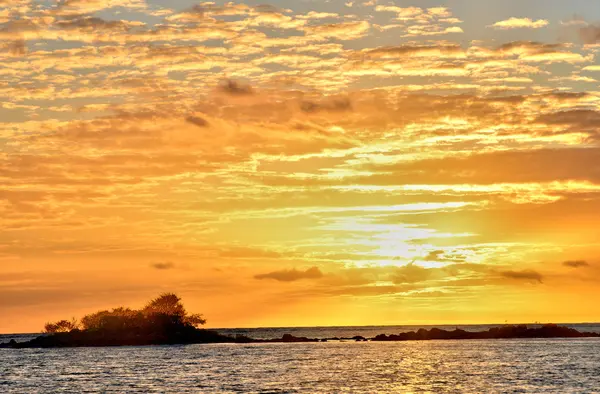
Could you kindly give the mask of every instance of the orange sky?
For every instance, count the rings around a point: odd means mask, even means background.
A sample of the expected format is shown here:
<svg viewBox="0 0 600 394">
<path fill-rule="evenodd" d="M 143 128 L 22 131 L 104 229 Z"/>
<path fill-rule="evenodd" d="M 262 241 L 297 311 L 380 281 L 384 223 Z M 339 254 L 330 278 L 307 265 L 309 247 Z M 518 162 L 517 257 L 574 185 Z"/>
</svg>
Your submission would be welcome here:
<svg viewBox="0 0 600 394">
<path fill-rule="evenodd" d="M 600 44 L 600 8 L 587 1 L 561 2 L 550 8 L 546 1 L 487 3 L 494 10 L 470 6 L 464 1 L 360 1 L 244 3 L 138 0 L 0 1 L 0 332 L 37 332 L 46 322 L 120 305 L 137 307 L 162 291 L 177 292 L 191 311 L 204 313 L 211 327 L 516 322 L 579 322 L 600 320 L 600 306 L 596 301 L 600 279 L 600 65 L 597 61 Z"/>
</svg>

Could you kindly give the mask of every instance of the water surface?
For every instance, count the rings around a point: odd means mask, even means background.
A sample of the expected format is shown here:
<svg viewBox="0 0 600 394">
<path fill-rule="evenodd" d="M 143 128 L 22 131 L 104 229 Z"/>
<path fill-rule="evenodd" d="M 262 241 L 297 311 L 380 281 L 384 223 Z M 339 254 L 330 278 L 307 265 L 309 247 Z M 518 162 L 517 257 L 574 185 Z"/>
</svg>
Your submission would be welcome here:
<svg viewBox="0 0 600 394">
<path fill-rule="evenodd" d="M 230 344 L 171 346 L 55 349 L 0 349 L 0 393 L 100 392 L 119 393 L 211 393 L 218 392 L 295 393 L 299 392 L 318 393 L 436 392 L 445 393 L 520 392 L 543 393 L 592 393 L 600 391 L 600 338 L 583 339 L 546 339 L 435 341 L 383 343 L 377 342 L 343 342 L 284 344 Z"/>
</svg>

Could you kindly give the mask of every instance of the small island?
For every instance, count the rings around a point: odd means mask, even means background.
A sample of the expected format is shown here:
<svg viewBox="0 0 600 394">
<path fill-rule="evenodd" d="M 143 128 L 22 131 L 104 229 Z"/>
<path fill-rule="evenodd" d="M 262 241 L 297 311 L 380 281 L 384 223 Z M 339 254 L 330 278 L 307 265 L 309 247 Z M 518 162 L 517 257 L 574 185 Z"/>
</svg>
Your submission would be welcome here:
<svg viewBox="0 0 600 394">
<path fill-rule="evenodd" d="M 94 313 L 86 316 L 79 320 L 63 320 L 45 325 L 44 334 L 27 342 L 18 343 L 14 341 L 0 344 L 0 348 L 48 348 L 71 347 L 128 346 L 191 344 L 230 343 L 275 343 L 322 342 L 337 340 L 372 341 L 464 340 L 485 339 L 549 338 L 571 338 L 600 337 L 600 333 L 583 332 L 570 328 L 551 324 L 530 328 L 525 325 L 509 325 L 476 332 L 457 329 L 451 331 L 434 328 L 389 335 L 381 334 L 371 338 L 357 336 L 350 338 L 330 338 L 322 339 L 299 337 L 286 334 L 280 338 L 268 339 L 255 339 L 244 336 L 226 336 L 215 331 L 199 328 L 207 322 L 201 314 L 188 314 L 177 294 L 164 293 L 146 304 L 144 308 L 137 310 L 121 307 Z"/>
</svg>

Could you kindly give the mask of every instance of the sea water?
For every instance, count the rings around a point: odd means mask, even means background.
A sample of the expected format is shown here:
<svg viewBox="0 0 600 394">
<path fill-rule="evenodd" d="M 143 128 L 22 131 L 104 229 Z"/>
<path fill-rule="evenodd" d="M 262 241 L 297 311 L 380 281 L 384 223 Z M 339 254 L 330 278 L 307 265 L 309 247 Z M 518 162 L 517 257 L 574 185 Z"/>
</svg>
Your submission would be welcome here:
<svg viewBox="0 0 600 394">
<path fill-rule="evenodd" d="M 73 393 L 96 392 L 125 393 L 334 393 L 423 392 L 446 393 L 600 393 L 600 338 L 578 339 L 451 340 L 447 341 L 383 342 L 344 342 L 245 344 L 48 349 L 0 349 L 0 393 Z M 265 335 L 278 336 L 282 332 L 298 336 L 325 337 L 373 336 L 379 333 L 393 334 L 415 328 L 364 327 L 359 329 L 342 328 L 266 329 L 253 329 L 254 337 Z M 577 324 L 576 329 L 599 332 L 597 324 L 584 328 Z M 0 336 L 0 341 L 6 341 L 7 336 Z M 471 326 L 471 330 L 487 328 Z"/>
</svg>

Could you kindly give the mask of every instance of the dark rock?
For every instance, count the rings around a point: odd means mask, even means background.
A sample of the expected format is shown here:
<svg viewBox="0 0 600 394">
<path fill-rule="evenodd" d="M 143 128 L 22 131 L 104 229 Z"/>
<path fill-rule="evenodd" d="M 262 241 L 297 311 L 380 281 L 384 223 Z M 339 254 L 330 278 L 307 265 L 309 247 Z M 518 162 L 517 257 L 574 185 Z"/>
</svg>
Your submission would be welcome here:
<svg viewBox="0 0 600 394">
<path fill-rule="evenodd" d="M 214 331 L 199 329 L 188 325 L 172 324 L 165 324 L 150 328 L 138 328 L 95 330 L 74 330 L 69 332 L 44 335 L 23 343 L 17 343 L 14 339 L 7 343 L 0 344 L 0 348 L 42 348 L 75 347 L 122 346 L 220 343 L 285 343 L 326 342 L 330 340 L 340 340 L 340 338 L 316 339 L 285 334 L 280 338 L 265 340 L 259 340 L 240 335 L 233 337 L 220 334 Z M 530 328 L 524 325 L 496 327 L 483 332 L 473 332 L 457 329 L 449 331 L 436 328 L 428 330 L 424 329 L 391 335 L 380 334 L 369 340 L 376 341 L 452 340 L 479 339 L 538 338 L 569 338 L 600 337 L 599 333 L 581 332 L 571 328 L 549 324 L 535 328 Z M 370 339 L 360 336 L 345 339 L 357 341 L 367 341 Z"/>
<path fill-rule="evenodd" d="M 296 343 L 297 342 L 317 342 L 320 340 L 316 339 L 313 339 L 305 337 L 296 337 L 290 334 L 284 334 L 281 339 L 277 339 L 270 341 L 273 342 Z"/>
<path fill-rule="evenodd" d="M 471 332 L 459 329 L 448 331 L 435 328 L 428 330 L 424 329 L 420 329 L 416 332 L 408 332 L 389 336 L 382 334 L 378 335 L 371 340 L 376 341 L 400 341 L 423 340 L 453 340 L 476 339 L 503 339 L 526 338 L 570 338 L 593 337 L 600 337 L 600 333 L 580 332 L 571 328 L 559 326 L 552 324 L 548 324 L 538 328 L 529 328 L 525 325 L 505 326 L 492 328 L 486 331 L 478 332 Z"/>
</svg>

